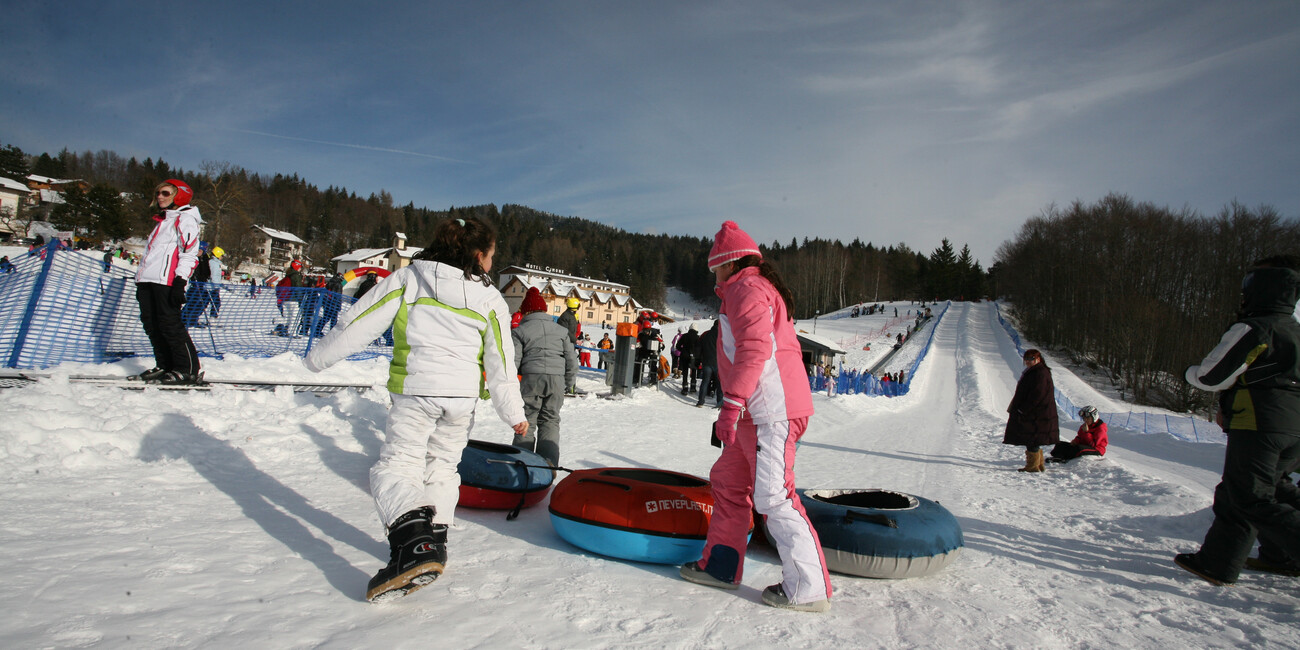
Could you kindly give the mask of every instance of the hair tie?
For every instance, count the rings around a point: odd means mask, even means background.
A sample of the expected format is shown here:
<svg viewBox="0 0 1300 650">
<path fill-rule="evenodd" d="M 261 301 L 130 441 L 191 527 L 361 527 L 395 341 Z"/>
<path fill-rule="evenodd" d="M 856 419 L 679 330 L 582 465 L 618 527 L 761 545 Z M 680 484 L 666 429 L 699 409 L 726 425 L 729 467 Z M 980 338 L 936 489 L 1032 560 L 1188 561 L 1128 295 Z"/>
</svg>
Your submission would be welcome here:
<svg viewBox="0 0 1300 650">
<path fill-rule="evenodd" d="M 464 220 L 459 218 L 456 220 L 459 225 L 463 227 L 466 225 Z"/>
</svg>

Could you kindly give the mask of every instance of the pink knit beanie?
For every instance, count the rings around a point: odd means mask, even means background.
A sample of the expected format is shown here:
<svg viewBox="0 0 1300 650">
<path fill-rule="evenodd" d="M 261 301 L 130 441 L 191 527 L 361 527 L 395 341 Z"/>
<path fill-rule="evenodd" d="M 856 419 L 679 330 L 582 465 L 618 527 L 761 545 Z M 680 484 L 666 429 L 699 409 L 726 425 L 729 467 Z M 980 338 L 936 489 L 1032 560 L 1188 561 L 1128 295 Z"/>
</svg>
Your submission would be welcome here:
<svg viewBox="0 0 1300 650">
<path fill-rule="evenodd" d="M 716 236 L 708 258 L 708 267 L 711 271 L 724 264 L 751 255 L 762 256 L 757 243 L 733 221 L 725 221 Z"/>
</svg>

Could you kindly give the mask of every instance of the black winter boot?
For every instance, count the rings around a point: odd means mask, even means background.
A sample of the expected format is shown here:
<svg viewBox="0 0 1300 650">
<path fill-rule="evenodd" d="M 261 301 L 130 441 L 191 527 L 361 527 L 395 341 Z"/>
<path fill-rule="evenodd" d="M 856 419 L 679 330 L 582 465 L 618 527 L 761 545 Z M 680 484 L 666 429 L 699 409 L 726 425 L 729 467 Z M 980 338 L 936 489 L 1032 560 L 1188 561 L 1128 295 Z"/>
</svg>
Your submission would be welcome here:
<svg viewBox="0 0 1300 650">
<path fill-rule="evenodd" d="M 403 596 L 433 582 L 443 571 L 447 557 L 446 552 L 447 526 L 442 524 L 431 524 L 434 508 L 427 506 L 407 512 L 394 521 L 388 533 L 390 548 L 390 562 L 369 581 L 366 599 L 374 604 Z"/>
</svg>

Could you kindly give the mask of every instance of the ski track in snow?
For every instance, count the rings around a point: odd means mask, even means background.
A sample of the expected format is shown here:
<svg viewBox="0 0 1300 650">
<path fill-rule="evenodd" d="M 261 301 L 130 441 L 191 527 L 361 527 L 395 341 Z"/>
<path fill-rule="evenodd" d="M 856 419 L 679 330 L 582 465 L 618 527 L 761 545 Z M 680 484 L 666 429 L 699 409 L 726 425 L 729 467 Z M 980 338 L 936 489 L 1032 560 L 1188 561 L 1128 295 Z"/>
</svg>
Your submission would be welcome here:
<svg viewBox="0 0 1300 650">
<path fill-rule="evenodd" d="M 833 609 L 823 616 L 774 610 L 758 601 L 762 588 L 779 580 L 780 563 L 770 546 L 751 544 L 740 591 L 726 593 L 683 582 L 674 567 L 616 561 L 576 549 L 554 534 L 544 503 L 507 522 L 503 512 L 460 509 L 450 535 L 448 572 L 428 587 L 390 605 L 372 606 L 361 599 L 367 579 L 387 561 L 387 546 L 367 492 L 368 469 L 379 451 L 388 404 L 383 361 L 349 363 L 313 376 L 292 359 L 205 361 L 212 376 L 369 382 L 376 390 L 318 397 L 289 391 L 166 393 L 71 384 L 58 376 L 105 369 L 72 364 L 37 386 L 0 390 L 5 423 L 0 462 L 6 498 L 0 505 L 0 547 L 6 551 L 0 642 L 6 647 L 428 647 L 600 648 L 863 647 L 1298 647 L 1297 581 L 1247 572 L 1237 587 L 1216 589 L 1173 566 L 1173 553 L 1196 549 L 1211 519 L 1208 507 L 1224 448 L 1114 429 L 1109 457 L 1076 461 L 1039 475 L 1019 473 L 1024 449 L 1000 444 L 1020 359 L 990 304 L 953 303 L 907 395 L 896 398 L 816 395 L 817 413 L 800 448 L 797 472 L 800 487 L 892 489 L 936 499 L 952 511 L 963 527 L 967 545 L 957 560 L 937 575 L 905 581 L 878 581 L 833 575 Z M 563 408 L 562 463 L 567 467 L 656 467 L 706 476 L 717 452 L 707 442 L 712 408 L 698 408 L 670 381 L 622 400 L 572 399 Z M 831 317 L 819 319 L 819 334 L 847 340 L 883 321 Z M 508 442 L 508 428 L 484 404 L 473 438 Z M 1055 365 L 1058 383 L 1078 404 L 1106 399 Z M 604 390 L 596 373 L 585 372 L 579 384 L 590 391 Z M 1079 424 L 1062 417 L 1063 439 Z M 113 370 L 128 373 L 145 361 L 135 360 Z"/>
</svg>

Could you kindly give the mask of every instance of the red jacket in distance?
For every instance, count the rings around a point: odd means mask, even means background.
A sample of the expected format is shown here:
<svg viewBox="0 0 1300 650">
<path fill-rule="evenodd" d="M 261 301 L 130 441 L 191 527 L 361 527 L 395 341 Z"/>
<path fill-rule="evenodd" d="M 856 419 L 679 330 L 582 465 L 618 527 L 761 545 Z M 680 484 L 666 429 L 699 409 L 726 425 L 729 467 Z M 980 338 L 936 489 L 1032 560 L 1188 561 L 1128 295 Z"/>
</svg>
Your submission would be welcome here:
<svg viewBox="0 0 1300 650">
<path fill-rule="evenodd" d="M 1106 422 L 1099 420 L 1095 420 L 1091 428 L 1085 423 L 1081 425 L 1076 436 L 1071 442 L 1075 445 L 1085 448 L 1095 449 L 1100 455 L 1104 455 L 1108 444 L 1108 428 Z"/>
</svg>

